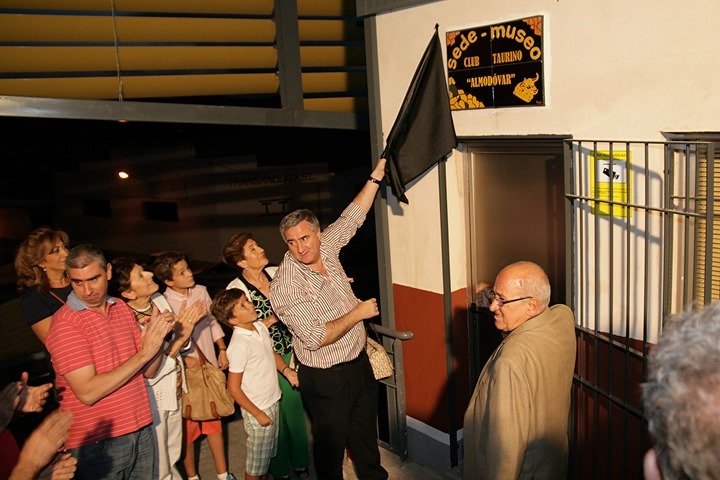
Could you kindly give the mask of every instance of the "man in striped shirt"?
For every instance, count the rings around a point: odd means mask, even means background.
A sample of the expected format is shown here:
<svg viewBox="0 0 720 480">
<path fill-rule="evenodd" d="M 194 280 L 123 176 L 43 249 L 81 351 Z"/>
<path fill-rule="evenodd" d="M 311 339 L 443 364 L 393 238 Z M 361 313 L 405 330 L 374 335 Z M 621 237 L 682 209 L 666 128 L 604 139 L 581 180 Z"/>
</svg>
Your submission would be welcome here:
<svg viewBox="0 0 720 480">
<path fill-rule="evenodd" d="M 152 377 L 160 363 L 163 340 L 173 327 L 175 316 L 170 312 L 154 311 L 150 321 L 141 334 L 131 310 L 125 303 L 107 295 L 108 281 L 111 277 L 111 268 L 100 249 L 91 244 L 82 244 L 72 248 L 66 259 L 66 270 L 73 289 L 64 305 L 54 314 L 46 342 L 56 374 L 57 388 L 61 397 L 60 408 L 73 413 L 73 422 L 65 446 L 78 460 L 75 478 L 148 479 L 153 475 L 154 445 L 151 428 L 152 416 L 143 376 Z"/>
<path fill-rule="evenodd" d="M 336 221 L 320 233 L 319 220 L 311 211 L 303 209 L 288 214 L 280 223 L 280 232 L 289 249 L 285 255 L 270 286 L 270 302 L 280 320 L 286 324 L 293 334 L 293 349 L 299 363 L 298 373 L 302 398 L 311 420 L 315 469 L 320 480 L 343 478 L 342 465 L 345 447 L 349 450 L 359 478 L 366 479 L 385 479 L 389 476 L 380 463 L 376 425 L 378 387 L 365 351 L 366 336 L 363 321 L 379 314 L 376 298 L 363 301 L 357 299 L 339 259 L 340 250 L 349 242 L 366 218 L 385 174 L 385 159 L 381 158 L 361 190 Z"/>
</svg>

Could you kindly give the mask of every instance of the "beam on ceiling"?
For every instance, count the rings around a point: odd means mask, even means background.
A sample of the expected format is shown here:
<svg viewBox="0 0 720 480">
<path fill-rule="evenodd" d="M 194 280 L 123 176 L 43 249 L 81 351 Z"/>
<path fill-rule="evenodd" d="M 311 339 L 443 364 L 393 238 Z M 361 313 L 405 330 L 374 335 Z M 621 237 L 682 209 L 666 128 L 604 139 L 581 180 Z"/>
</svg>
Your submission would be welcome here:
<svg viewBox="0 0 720 480">
<path fill-rule="evenodd" d="M 278 51 L 278 72 L 281 80 L 279 89 L 283 108 L 303 108 L 303 86 L 301 73 L 300 48 L 299 40 L 297 4 L 295 0 L 275 0 L 276 43 Z"/>
<path fill-rule="evenodd" d="M 87 120 L 130 121 L 200 124 L 211 124 L 331 129 L 350 130 L 367 130 L 368 125 L 367 117 L 362 114 L 342 112 L 328 112 L 291 109 L 174 104 L 128 101 L 86 100 L 0 96 L 0 116 L 55 118 Z"/>
</svg>

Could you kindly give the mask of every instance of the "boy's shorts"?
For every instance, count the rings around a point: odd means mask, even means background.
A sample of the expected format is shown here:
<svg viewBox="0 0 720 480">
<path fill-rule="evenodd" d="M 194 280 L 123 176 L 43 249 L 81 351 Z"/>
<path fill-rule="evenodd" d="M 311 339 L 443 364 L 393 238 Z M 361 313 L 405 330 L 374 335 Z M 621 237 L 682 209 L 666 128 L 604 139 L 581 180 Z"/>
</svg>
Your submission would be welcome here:
<svg viewBox="0 0 720 480">
<path fill-rule="evenodd" d="M 208 435 L 222 433 L 222 425 L 221 420 L 212 420 L 199 422 L 187 419 L 183 419 L 184 423 L 183 434 L 183 442 L 186 444 L 192 444 L 201 434 Z"/>
<path fill-rule="evenodd" d="M 279 425 L 279 401 L 277 401 L 269 407 L 263 410 L 270 418 L 273 423 L 269 427 L 261 426 L 253 415 L 241 408 L 244 427 L 247 434 L 247 447 L 246 472 L 248 475 L 259 476 L 266 475 L 268 471 L 270 462 L 277 452 Z"/>
</svg>

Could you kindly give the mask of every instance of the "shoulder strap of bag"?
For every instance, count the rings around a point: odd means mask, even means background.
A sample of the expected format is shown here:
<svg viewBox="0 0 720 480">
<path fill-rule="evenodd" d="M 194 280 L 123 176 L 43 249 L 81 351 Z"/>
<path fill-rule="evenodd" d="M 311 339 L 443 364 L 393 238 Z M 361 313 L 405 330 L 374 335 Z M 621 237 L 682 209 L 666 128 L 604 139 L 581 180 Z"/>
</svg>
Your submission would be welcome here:
<svg viewBox="0 0 720 480">
<path fill-rule="evenodd" d="M 366 328 L 366 335 L 374 340 L 379 343 L 382 344 L 382 340 L 381 342 L 380 336 L 376 330 L 374 324 L 374 322 L 368 320 L 366 323 L 369 328 Z M 372 332 L 372 335 L 369 333 Z"/>
<path fill-rule="evenodd" d="M 49 293 L 64 305 L 66 302 L 60 297 L 55 293 L 53 291 L 49 291 Z"/>
<path fill-rule="evenodd" d="M 201 365 L 207 362 L 207 360 L 201 349 L 199 347 L 195 341 L 193 337 L 191 337 L 191 342 L 192 340 L 193 345 L 198 353 Z"/>
</svg>

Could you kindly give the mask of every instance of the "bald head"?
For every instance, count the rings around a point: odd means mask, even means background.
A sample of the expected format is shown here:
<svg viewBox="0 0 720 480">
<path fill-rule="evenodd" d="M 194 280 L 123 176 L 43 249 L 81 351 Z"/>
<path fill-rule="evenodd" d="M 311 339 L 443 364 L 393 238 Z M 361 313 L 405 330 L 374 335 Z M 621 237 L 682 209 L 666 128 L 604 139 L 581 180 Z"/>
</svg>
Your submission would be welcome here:
<svg viewBox="0 0 720 480">
<path fill-rule="evenodd" d="M 549 305 L 551 289 L 547 275 L 541 267 L 535 263 L 527 261 L 520 261 L 509 265 L 502 269 L 496 278 L 496 284 L 501 283 L 512 289 L 512 293 L 524 296 L 529 296 L 537 299 L 541 314 Z"/>
<path fill-rule="evenodd" d="M 549 307 L 550 287 L 547 276 L 541 267 L 531 262 L 523 261 L 509 265 L 500 271 L 496 278 L 493 288 L 493 300 L 489 308 L 494 314 L 495 326 L 502 332 L 510 332 L 521 326 L 529 320 L 541 314 Z"/>
</svg>

